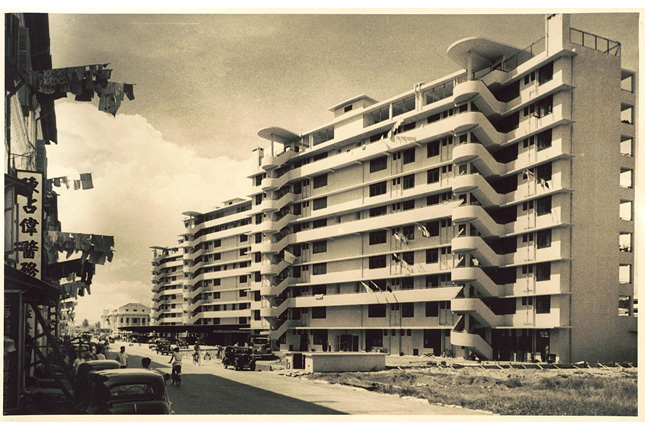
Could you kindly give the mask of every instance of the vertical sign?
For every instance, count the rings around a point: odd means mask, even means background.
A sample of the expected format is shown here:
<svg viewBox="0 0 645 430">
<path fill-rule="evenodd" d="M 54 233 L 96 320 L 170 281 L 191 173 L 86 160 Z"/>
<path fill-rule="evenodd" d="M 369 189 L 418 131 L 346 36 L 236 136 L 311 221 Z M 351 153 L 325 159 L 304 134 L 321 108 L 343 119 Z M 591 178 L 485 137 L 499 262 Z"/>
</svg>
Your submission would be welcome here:
<svg viewBox="0 0 645 430">
<path fill-rule="evenodd" d="M 31 191 L 30 195 L 26 197 L 21 195 L 17 195 L 18 222 L 16 247 L 18 251 L 18 270 L 30 276 L 40 279 L 42 278 L 42 256 L 41 252 L 42 246 L 44 225 L 43 224 L 43 196 L 42 173 L 25 171 L 17 171 L 17 177 L 26 184 Z"/>
</svg>

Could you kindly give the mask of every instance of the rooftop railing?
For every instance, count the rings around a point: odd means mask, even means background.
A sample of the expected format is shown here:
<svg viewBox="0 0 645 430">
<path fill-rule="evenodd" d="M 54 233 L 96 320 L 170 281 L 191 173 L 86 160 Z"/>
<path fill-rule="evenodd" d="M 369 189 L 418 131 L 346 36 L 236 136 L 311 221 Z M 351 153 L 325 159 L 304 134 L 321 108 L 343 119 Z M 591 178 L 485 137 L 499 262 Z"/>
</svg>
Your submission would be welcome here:
<svg viewBox="0 0 645 430">
<path fill-rule="evenodd" d="M 621 55 L 621 46 L 620 42 L 615 41 L 599 36 L 581 30 L 570 28 L 570 39 L 571 43 L 597 50 L 604 53 L 620 57 Z"/>
</svg>

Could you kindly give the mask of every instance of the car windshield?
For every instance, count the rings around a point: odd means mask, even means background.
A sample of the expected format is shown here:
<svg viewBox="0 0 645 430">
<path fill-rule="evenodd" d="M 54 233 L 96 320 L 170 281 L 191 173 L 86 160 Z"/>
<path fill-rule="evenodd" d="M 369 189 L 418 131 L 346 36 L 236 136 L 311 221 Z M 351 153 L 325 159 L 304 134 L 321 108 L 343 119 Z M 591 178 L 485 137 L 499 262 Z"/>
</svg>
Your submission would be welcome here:
<svg viewBox="0 0 645 430">
<path fill-rule="evenodd" d="M 149 384 L 145 383 L 132 383 L 128 384 L 123 384 L 110 387 L 109 392 L 109 401 L 115 401 L 146 400 L 160 399 L 163 397 L 161 391 Z"/>
</svg>

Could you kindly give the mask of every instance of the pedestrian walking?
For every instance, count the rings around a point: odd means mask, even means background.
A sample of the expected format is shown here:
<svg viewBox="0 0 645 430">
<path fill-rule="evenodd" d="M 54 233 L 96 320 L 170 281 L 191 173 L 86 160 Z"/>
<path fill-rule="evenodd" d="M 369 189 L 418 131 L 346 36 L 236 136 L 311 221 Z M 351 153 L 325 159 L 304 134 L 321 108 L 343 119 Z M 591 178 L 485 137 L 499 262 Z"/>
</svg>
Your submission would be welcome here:
<svg viewBox="0 0 645 430">
<path fill-rule="evenodd" d="M 120 346 L 120 352 L 116 355 L 118 355 L 117 361 L 119 362 L 121 368 L 127 368 L 127 361 L 128 355 L 125 351 L 125 346 Z"/>
</svg>

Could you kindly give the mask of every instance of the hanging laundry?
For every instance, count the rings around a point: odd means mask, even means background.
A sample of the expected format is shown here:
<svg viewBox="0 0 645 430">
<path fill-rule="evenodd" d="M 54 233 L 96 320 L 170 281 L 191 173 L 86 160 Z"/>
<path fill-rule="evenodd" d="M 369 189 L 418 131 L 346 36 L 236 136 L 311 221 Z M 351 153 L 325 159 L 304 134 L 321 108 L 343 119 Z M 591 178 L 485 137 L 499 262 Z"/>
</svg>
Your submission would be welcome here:
<svg viewBox="0 0 645 430">
<path fill-rule="evenodd" d="M 361 282 L 362 286 L 366 289 L 367 292 L 374 292 L 371 287 L 368 286 L 365 282 Z"/>
<path fill-rule="evenodd" d="M 81 180 L 74 180 L 74 190 L 76 190 L 81 189 Z"/>
<path fill-rule="evenodd" d="M 133 91 L 133 84 L 125 84 L 124 82 L 124 92 L 127 97 L 130 101 L 135 99 Z"/>
<path fill-rule="evenodd" d="M 395 252 L 393 255 L 392 253 L 392 258 L 396 263 L 400 263 L 401 261 L 399 257 Z"/>
<path fill-rule="evenodd" d="M 381 291 L 381 289 L 374 281 L 370 281 L 370 283 L 377 289 L 375 290 Z"/>
<path fill-rule="evenodd" d="M 82 173 L 80 176 L 83 190 L 84 189 L 92 189 L 93 187 L 92 174 L 90 173 Z"/>
<path fill-rule="evenodd" d="M 69 182 L 67 177 L 62 177 L 61 179 L 61 183 L 65 184 L 66 188 L 69 189 L 70 189 L 70 187 Z"/>
<path fill-rule="evenodd" d="M 419 224 L 417 227 L 421 232 L 422 236 L 427 238 L 430 237 L 429 231 L 427 229 L 424 225 Z"/>
<path fill-rule="evenodd" d="M 293 254 L 286 250 L 284 252 L 284 260 L 288 262 L 286 263 L 292 264 L 296 261 L 297 257 Z"/>
<path fill-rule="evenodd" d="M 61 178 L 59 177 L 57 178 L 53 178 L 53 185 L 57 187 L 60 187 L 61 185 Z"/>
</svg>

